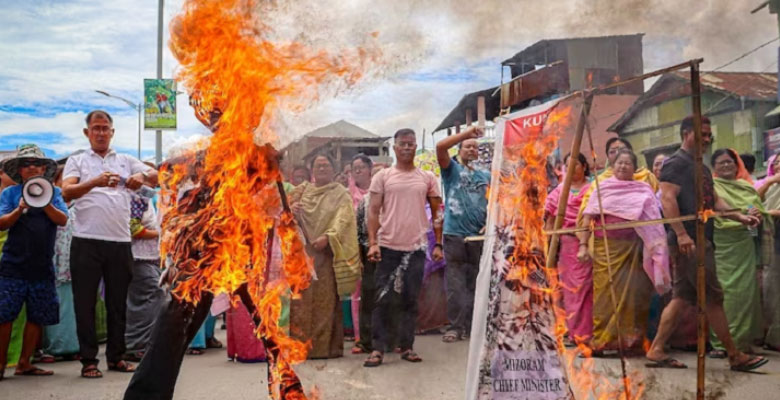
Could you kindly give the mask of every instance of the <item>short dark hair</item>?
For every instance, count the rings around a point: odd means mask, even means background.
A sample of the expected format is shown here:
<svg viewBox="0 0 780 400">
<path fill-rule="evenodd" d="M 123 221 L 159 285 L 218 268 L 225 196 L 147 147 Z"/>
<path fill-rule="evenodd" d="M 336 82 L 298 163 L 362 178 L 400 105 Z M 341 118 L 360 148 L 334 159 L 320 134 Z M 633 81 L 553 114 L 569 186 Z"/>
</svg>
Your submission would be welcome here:
<svg viewBox="0 0 780 400">
<path fill-rule="evenodd" d="M 416 139 L 416 134 L 413 129 L 407 128 L 402 128 L 395 132 L 394 136 L 394 140 L 396 140 L 401 137 L 406 136 L 414 136 Z"/>
<path fill-rule="evenodd" d="M 713 166 L 714 167 L 716 159 L 725 154 L 727 154 L 732 160 L 735 164 L 736 165 L 738 165 L 738 157 L 736 153 L 736 152 L 729 150 L 731 149 L 723 148 L 719 148 L 712 153 L 711 160 L 711 166 Z"/>
<path fill-rule="evenodd" d="M 110 114 L 104 110 L 96 109 L 97 110 L 93 110 L 88 113 L 85 119 L 86 124 L 89 125 L 89 124 L 94 116 L 100 114 L 104 115 L 113 125 L 113 120 Z"/>
<path fill-rule="evenodd" d="M 752 154 L 748 153 L 744 153 L 739 155 L 747 171 L 752 174 L 753 173 L 755 169 L 756 157 Z"/>
<path fill-rule="evenodd" d="M 693 131 L 694 127 L 694 115 L 689 115 L 682 120 L 680 128 L 680 135 L 681 139 L 683 139 L 686 131 Z M 711 124 L 710 119 L 706 116 L 701 116 L 701 121 L 702 125 L 707 124 Z"/>
<path fill-rule="evenodd" d="M 638 167 L 638 161 L 637 157 L 634 153 L 634 152 L 628 149 L 621 149 L 617 154 L 615 159 L 617 160 L 621 155 L 629 155 L 630 158 L 635 169 L 639 168 Z"/>
<path fill-rule="evenodd" d="M 578 155 L 577 159 L 582 166 L 583 164 L 584 170 L 584 174 L 586 177 L 590 176 L 590 167 L 585 156 L 581 153 L 578 153 Z M 566 161 L 570 158 L 571 154 L 572 153 L 567 153 L 569 154 L 566 154 L 563 160 L 565 165 Z"/>
<path fill-rule="evenodd" d="M 624 144 L 627 148 L 633 151 L 633 148 L 630 142 L 626 141 L 626 140 L 619 137 L 614 137 L 607 140 L 605 150 L 605 154 L 608 154 L 610 148 L 612 144 L 618 141 L 619 141 Z"/>
<path fill-rule="evenodd" d="M 362 153 L 359 153 L 352 157 L 350 164 L 351 166 L 353 165 L 355 161 L 359 160 L 366 164 L 371 170 L 373 167 L 373 161 L 366 155 Z"/>
<path fill-rule="evenodd" d="M 320 157 L 325 157 L 333 168 L 336 169 L 336 163 L 335 161 L 330 155 L 323 151 L 321 151 L 314 154 L 314 155 L 309 162 L 309 169 L 313 171 L 313 165 L 316 159 Z"/>
<path fill-rule="evenodd" d="M 294 173 L 299 170 L 303 170 L 306 174 L 307 178 L 310 179 L 311 177 L 310 171 L 309 168 L 304 165 L 297 165 L 295 166 L 294 166 L 292 171 L 294 175 Z"/>
</svg>

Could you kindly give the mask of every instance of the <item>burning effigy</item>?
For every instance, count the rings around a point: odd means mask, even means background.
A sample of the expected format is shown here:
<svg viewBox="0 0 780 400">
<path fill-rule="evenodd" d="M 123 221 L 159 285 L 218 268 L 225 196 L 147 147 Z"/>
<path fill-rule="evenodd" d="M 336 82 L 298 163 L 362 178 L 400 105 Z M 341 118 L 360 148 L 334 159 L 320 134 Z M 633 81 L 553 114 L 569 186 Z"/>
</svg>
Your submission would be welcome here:
<svg viewBox="0 0 780 400">
<path fill-rule="evenodd" d="M 546 237 L 543 233 L 543 203 L 549 188 L 556 183 L 553 169 L 548 167 L 548 157 L 557 145 L 556 124 L 568 123 L 568 108 L 557 107 L 558 103 L 554 101 L 506 117 L 499 126 L 492 172 L 487 231 L 478 280 L 467 377 L 467 398 L 482 399 L 512 399 L 516 398 L 563 399 L 573 398 L 564 366 L 558 353 L 559 347 L 553 297 L 556 275 L 545 270 Z"/>
<path fill-rule="evenodd" d="M 560 136 L 577 118 L 571 111 L 583 97 L 570 96 L 500 117 L 497 121 L 497 134 L 493 161 L 487 226 L 475 297 L 475 310 L 469 354 L 466 388 L 466 399 L 542 399 L 557 400 L 586 398 L 607 399 L 640 399 L 644 389 L 641 380 L 623 371 L 622 379 L 615 383 L 610 377 L 611 373 L 596 369 L 588 347 L 582 344 L 569 350 L 563 345 L 567 314 L 560 304 L 561 283 L 556 269 L 548 263 L 548 237 L 543 229 L 544 202 L 549 191 L 558 184 L 552 156 Z"/>
<path fill-rule="evenodd" d="M 276 149 L 271 145 L 277 140 L 276 117 L 280 111 L 297 111 L 316 101 L 322 88 L 329 85 L 351 86 L 362 76 L 363 66 L 378 54 L 374 50 L 359 48 L 332 53 L 311 48 L 300 42 L 279 40 L 258 15 L 261 8 L 275 6 L 253 0 L 189 0 L 184 3 L 182 12 L 171 23 L 171 50 L 181 66 L 176 78 L 189 92 L 196 115 L 213 133 L 205 149 L 188 153 L 165 163 L 162 168 L 162 203 L 165 209 L 162 225 L 161 253 L 165 269 L 164 280 L 172 290 L 157 319 L 149 348 L 125 394 L 125 399 L 171 399 L 186 347 L 206 316 L 215 296 L 225 294 L 247 306 L 265 346 L 269 362 L 268 375 L 269 395 L 275 399 L 307 399 L 292 365 L 306 360 L 307 344 L 290 338 L 278 325 L 282 296 L 289 292 L 295 299 L 312 279 L 310 262 L 304 251 L 304 240 L 286 201 Z M 270 280 L 269 275 L 270 250 L 275 239 L 282 245 L 281 278 Z"/>
</svg>

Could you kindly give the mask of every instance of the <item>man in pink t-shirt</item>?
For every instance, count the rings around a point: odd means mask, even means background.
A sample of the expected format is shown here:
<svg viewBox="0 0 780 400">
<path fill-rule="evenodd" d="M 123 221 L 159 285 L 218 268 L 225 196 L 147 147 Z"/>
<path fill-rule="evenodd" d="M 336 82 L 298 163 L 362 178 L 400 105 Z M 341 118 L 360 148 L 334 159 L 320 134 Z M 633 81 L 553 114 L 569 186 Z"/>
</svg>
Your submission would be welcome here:
<svg viewBox="0 0 780 400">
<path fill-rule="evenodd" d="M 415 324 L 417 315 L 417 299 L 422 282 L 427 246 L 427 234 L 429 227 L 425 206 L 426 201 L 430 203 L 433 221 L 438 221 L 441 198 L 438 180 L 431 172 L 423 171 L 413 166 L 417 146 L 415 132 L 410 129 L 401 129 L 395 133 L 393 146 L 397 162 L 393 167 L 381 170 L 373 178 L 369 189 L 370 198 L 367 222 L 369 242 L 368 259 L 377 263 L 375 274 L 376 301 L 372 316 L 372 343 L 373 351 L 363 366 L 372 367 L 381 365 L 388 342 L 388 333 L 391 328 L 389 318 L 393 304 L 399 303 L 399 325 L 398 336 L 402 359 L 412 362 L 423 361 L 413 350 Z M 443 258 L 441 242 L 442 238 L 441 224 L 434 223 L 436 243 L 432 258 L 437 262 Z"/>
</svg>

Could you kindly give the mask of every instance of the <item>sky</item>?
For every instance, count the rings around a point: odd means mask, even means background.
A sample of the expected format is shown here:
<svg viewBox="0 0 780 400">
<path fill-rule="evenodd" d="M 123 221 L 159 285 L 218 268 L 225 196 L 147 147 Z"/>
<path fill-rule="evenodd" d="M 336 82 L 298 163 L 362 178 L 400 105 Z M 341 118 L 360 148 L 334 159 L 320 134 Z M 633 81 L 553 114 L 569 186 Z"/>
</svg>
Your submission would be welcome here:
<svg viewBox="0 0 780 400">
<path fill-rule="evenodd" d="M 542 39 L 643 33 L 645 71 L 704 56 L 703 70 L 714 68 L 778 36 L 776 17 L 765 11 L 749 14 L 761 1 L 700 0 L 695 2 L 656 0 L 525 0 L 476 2 L 464 0 L 341 0 L 328 3 L 320 0 L 276 1 L 271 9 L 256 10 L 260 19 L 272 27 L 277 38 L 299 40 L 327 50 L 363 45 L 372 32 L 378 32 L 377 46 L 383 54 L 375 64 L 366 67 L 366 78 L 334 97 L 328 92 L 317 103 L 292 117 L 282 135 L 287 143 L 315 128 L 343 119 L 383 136 L 391 136 L 396 129 L 407 127 L 430 134 L 464 94 L 497 85 L 501 80 L 501 61 Z M 61 157 L 89 145 L 82 132 L 86 112 L 101 107 L 114 115 L 116 132 L 113 144 L 118 151 L 136 155 L 138 139 L 138 113 L 123 102 L 97 94 L 96 89 L 140 103 L 143 95 L 143 79 L 156 77 L 157 1 L 115 0 L 107 3 L 84 0 L 2 0 L 0 19 L 0 150 L 14 149 L 18 144 L 37 143 L 52 157 Z M 163 153 L 208 134 L 205 128 L 195 119 L 184 94 L 179 96 L 178 130 L 163 132 Z M 777 41 L 725 69 L 733 71 L 777 71 Z M 180 67 L 168 47 L 168 22 L 180 12 L 184 0 L 168 0 L 164 8 L 163 78 L 173 78 Z M 154 130 L 142 132 L 142 159 L 154 156 Z M 426 135 L 426 147 L 432 146 L 432 138 Z"/>
</svg>

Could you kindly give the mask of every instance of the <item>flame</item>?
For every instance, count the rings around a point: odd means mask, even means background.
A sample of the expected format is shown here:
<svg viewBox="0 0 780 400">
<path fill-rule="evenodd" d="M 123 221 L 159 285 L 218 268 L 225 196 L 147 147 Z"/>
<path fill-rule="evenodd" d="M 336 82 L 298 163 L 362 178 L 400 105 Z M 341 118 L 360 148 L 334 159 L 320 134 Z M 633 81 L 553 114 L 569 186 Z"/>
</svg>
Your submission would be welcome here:
<svg viewBox="0 0 780 400">
<path fill-rule="evenodd" d="M 549 304 L 553 311 L 557 346 L 575 398 L 592 398 L 600 400 L 636 400 L 641 398 L 645 389 L 638 371 L 634 371 L 625 378 L 616 382 L 610 379 L 608 374 L 597 371 L 592 354 L 592 349 L 583 343 L 583 338 L 574 337 L 577 347 L 573 349 L 565 349 L 563 339 L 568 330 L 566 325 L 567 315 L 562 305 L 562 283 L 558 278 L 557 268 L 547 269 L 543 260 L 547 253 L 547 241 L 543 231 L 543 218 L 548 182 L 546 169 L 548 157 L 557 146 L 559 137 L 570 127 L 572 119 L 571 107 L 559 105 L 549 113 L 544 124 L 537 129 L 527 130 L 527 136 L 519 143 L 503 148 L 509 163 L 521 165 L 516 174 L 500 174 L 502 195 L 498 200 L 505 216 L 513 218 L 512 223 L 515 234 L 514 250 L 510 260 L 512 266 L 505 280 L 523 280 L 543 272 L 549 285 L 532 287 L 531 301 Z M 625 390 L 626 386 L 631 389 L 627 395 Z"/>
<path fill-rule="evenodd" d="M 278 183 L 282 180 L 276 151 L 270 144 L 277 138 L 273 128 L 274 118 L 280 110 L 300 111 L 317 100 L 321 89 L 330 85 L 351 86 L 360 79 L 365 65 L 378 57 L 378 50 L 360 48 L 335 54 L 310 48 L 300 42 L 272 42 L 274 30 L 258 18 L 255 12 L 259 5 L 257 0 L 186 0 L 182 11 L 171 23 L 171 49 L 181 65 L 176 77 L 190 92 L 197 118 L 214 131 L 207 150 L 186 155 L 177 163 L 172 163 L 163 171 L 163 202 L 167 211 L 162 222 L 164 233 L 161 243 L 162 258 L 172 260 L 179 271 L 171 293 L 183 301 L 198 303 L 203 292 L 232 294 L 232 302 L 239 302 L 237 291 L 245 289 L 256 308 L 254 316 L 260 322 L 257 331 L 269 348 L 269 391 L 273 399 L 306 399 L 292 366 L 306 359 L 307 345 L 289 337 L 278 326 L 281 304 L 280 296 L 290 290 L 295 298 L 310 284 L 311 268 L 295 220 L 282 200 Z M 279 240 L 281 244 L 283 279 L 268 281 L 269 240 Z M 177 200 L 177 191 L 187 184 L 195 186 L 182 198 Z M 274 1 L 265 7 L 280 6 Z"/>
</svg>

